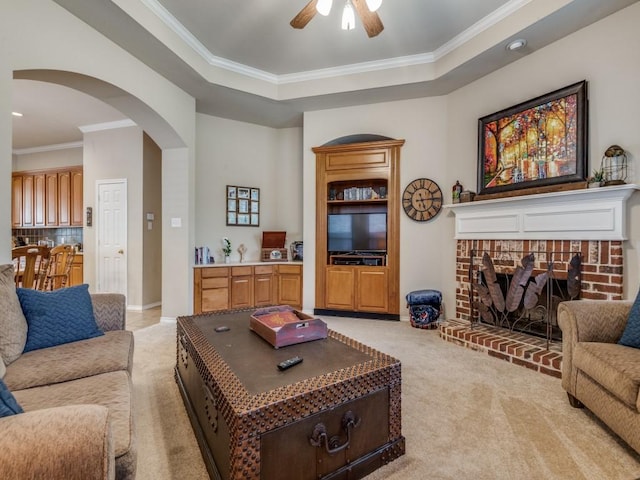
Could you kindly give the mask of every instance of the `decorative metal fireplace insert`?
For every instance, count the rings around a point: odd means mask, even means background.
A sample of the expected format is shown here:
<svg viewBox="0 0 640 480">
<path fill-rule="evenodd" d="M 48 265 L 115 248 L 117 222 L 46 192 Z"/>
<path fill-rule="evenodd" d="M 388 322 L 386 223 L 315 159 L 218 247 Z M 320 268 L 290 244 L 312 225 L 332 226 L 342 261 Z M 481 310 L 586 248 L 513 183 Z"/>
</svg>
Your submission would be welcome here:
<svg viewBox="0 0 640 480">
<path fill-rule="evenodd" d="M 557 323 L 556 310 L 560 302 L 579 298 L 581 290 L 581 270 L 582 256 L 580 252 L 546 252 L 527 253 L 520 251 L 512 251 L 472 250 L 469 265 L 471 324 L 478 323 L 488 324 L 545 338 L 547 342 L 547 350 L 551 341 L 561 341 L 561 332 Z M 566 265 L 566 273 L 553 267 L 557 264 Z"/>
</svg>

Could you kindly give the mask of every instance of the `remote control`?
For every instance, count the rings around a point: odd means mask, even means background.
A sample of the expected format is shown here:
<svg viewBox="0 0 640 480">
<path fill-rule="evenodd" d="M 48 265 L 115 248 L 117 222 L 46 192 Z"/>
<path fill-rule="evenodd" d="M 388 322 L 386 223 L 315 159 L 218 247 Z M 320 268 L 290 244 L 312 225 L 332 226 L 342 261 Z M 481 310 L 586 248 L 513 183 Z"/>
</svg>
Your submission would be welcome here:
<svg viewBox="0 0 640 480">
<path fill-rule="evenodd" d="M 291 358 L 281 362 L 277 365 L 278 369 L 282 371 L 294 366 L 302 362 L 304 360 L 300 357 L 296 356 L 296 357 Z"/>
</svg>

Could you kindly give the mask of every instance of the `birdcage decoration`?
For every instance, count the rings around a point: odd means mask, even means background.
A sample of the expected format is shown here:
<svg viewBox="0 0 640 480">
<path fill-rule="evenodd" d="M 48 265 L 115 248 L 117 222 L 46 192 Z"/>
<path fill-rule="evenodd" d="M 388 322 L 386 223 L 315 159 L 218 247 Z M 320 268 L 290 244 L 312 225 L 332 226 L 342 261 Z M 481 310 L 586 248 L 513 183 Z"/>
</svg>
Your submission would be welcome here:
<svg viewBox="0 0 640 480">
<path fill-rule="evenodd" d="M 617 145 L 611 145 L 605 152 L 602 158 L 601 167 L 603 174 L 604 186 L 624 184 L 627 177 L 627 157 L 624 149 Z"/>
</svg>

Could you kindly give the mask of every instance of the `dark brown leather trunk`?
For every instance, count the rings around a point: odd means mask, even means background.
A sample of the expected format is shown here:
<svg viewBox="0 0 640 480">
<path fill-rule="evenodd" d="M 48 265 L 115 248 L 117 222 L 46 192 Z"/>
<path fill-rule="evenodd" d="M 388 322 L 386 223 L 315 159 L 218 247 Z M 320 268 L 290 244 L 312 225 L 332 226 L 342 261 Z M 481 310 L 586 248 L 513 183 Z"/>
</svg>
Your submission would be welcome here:
<svg viewBox="0 0 640 480">
<path fill-rule="evenodd" d="M 358 479 L 404 454 L 404 438 L 401 434 L 400 396 L 401 382 L 399 361 L 330 330 L 328 338 L 276 350 L 249 329 L 250 312 L 236 312 L 222 315 L 203 315 L 179 318 L 176 378 L 211 477 L 224 480 L 257 479 L 267 480 Z M 303 363 L 283 372 L 278 371 L 275 364 L 294 355 L 304 357 Z M 230 331 L 217 333 L 214 328 L 221 325 L 230 326 Z"/>
</svg>

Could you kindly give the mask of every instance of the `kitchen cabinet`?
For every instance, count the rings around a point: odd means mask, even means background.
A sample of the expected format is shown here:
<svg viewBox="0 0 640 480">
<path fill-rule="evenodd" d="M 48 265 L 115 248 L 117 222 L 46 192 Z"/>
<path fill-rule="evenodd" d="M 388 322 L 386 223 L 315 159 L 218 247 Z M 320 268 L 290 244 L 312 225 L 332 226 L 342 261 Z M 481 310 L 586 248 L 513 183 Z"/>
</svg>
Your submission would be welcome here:
<svg viewBox="0 0 640 480">
<path fill-rule="evenodd" d="M 68 168 L 61 170 L 54 170 L 14 172 L 12 176 L 12 228 L 31 227 L 38 227 L 83 226 L 83 172 L 81 168 Z"/>
<path fill-rule="evenodd" d="M 302 309 L 302 299 L 303 285 L 302 281 L 303 275 L 303 268 L 301 264 L 279 264 L 277 267 L 277 304 L 286 304 L 298 309 Z"/>
<path fill-rule="evenodd" d="M 73 260 L 70 272 L 70 276 L 68 286 L 75 286 L 80 285 L 84 283 L 83 278 L 83 253 L 76 253 Z"/>
<path fill-rule="evenodd" d="M 231 309 L 249 308 L 254 306 L 254 288 L 253 267 L 249 266 L 240 266 L 236 267 L 231 267 Z"/>
<path fill-rule="evenodd" d="M 27 227 L 34 227 L 34 179 L 33 175 L 24 175 L 22 179 L 22 226 Z"/>
<path fill-rule="evenodd" d="M 12 175 L 12 228 L 20 228 L 23 224 L 23 177 L 20 175 Z"/>
<path fill-rule="evenodd" d="M 257 307 L 273 305 L 276 301 L 275 299 L 274 274 L 277 267 L 273 265 L 261 265 L 254 267 L 253 285 L 254 295 L 254 305 Z"/>
<path fill-rule="evenodd" d="M 260 264 L 214 265 L 198 266 L 194 267 L 194 313 L 198 313 L 241 308 L 256 308 L 278 304 L 286 304 L 298 309 L 302 309 L 302 264 L 268 262 L 268 265 Z"/>
<path fill-rule="evenodd" d="M 45 226 L 58 226 L 58 209 L 59 205 L 58 186 L 58 176 L 57 172 L 51 172 L 46 174 L 45 175 L 45 200 L 44 204 L 45 218 Z"/>
</svg>

